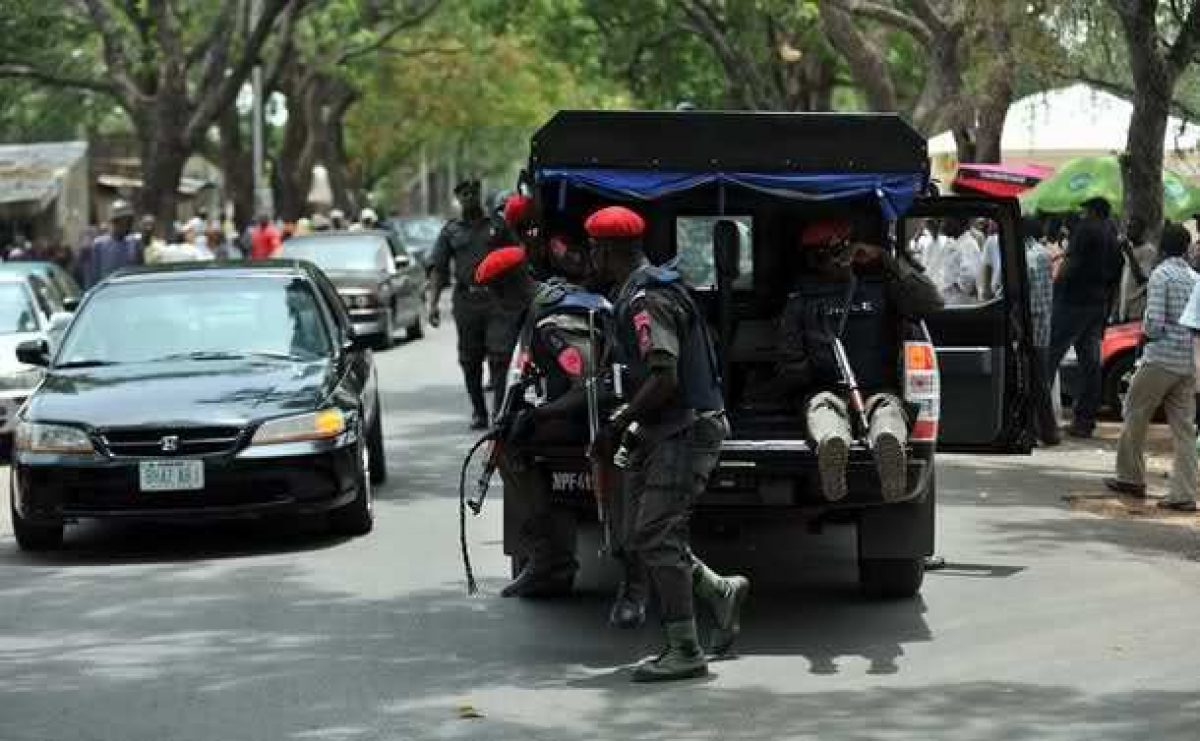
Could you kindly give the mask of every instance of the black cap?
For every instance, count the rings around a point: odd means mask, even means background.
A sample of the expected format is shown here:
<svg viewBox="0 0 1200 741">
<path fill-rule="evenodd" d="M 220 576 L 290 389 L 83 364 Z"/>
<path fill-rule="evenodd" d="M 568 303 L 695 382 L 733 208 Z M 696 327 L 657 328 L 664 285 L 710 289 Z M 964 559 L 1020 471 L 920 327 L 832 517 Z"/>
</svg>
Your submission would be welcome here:
<svg viewBox="0 0 1200 741">
<path fill-rule="evenodd" d="M 1095 197 L 1084 201 L 1081 205 L 1087 210 L 1092 211 L 1106 219 L 1111 213 L 1111 205 L 1104 197 Z"/>
<path fill-rule="evenodd" d="M 462 196 L 471 193 L 479 193 L 481 190 L 481 182 L 477 179 L 467 179 L 460 182 L 455 186 L 453 191 L 456 196 Z"/>
</svg>

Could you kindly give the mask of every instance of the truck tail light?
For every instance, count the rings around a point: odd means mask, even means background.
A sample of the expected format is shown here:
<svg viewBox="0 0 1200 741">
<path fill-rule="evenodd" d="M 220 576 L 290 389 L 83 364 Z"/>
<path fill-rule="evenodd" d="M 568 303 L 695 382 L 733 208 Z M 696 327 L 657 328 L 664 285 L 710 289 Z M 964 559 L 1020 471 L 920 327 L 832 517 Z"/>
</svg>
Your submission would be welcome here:
<svg viewBox="0 0 1200 741">
<path fill-rule="evenodd" d="M 904 371 L 905 399 L 917 407 L 917 417 L 912 427 L 911 438 L 912 442 L 937 442 L 940 413 L 940 380 L 935 349 L 931 343 L 922 341 L 909 341 L 904 344 Z"/>
</svg>

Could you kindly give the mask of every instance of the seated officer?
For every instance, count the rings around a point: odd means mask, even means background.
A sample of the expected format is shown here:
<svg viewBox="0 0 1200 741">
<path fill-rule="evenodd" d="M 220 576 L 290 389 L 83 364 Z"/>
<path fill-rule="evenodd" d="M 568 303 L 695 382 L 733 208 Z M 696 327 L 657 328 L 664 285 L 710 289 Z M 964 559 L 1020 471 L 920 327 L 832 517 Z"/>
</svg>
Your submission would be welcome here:
<svg viewBox="0 0 1200 741">
<path fill-rule="evenodd" d="M 942 299 L 935 285 L 903 256 L 899 260 L 881 247 L 851 240 L 852 225 L 839 219 L 810 223 L 801 232 L 800 243 L 804 268 L 783 312 L 780 340 L 781 359 L 774 379 L 768 386 L 770 393 L 802 406 L 808 437 L 816 447 L 823 493 L 829 501 L 838 501 L 847 495 L 845 471 L 854 434 L 848 392 L 834 352 L 834 339 L 841 337 L 847 346 L 859 340 L 884 349 L 892 345 L 882 338 L 899 329 L 900 316 L 917 321 L 942 308 Z M 905 448 L 909 426 L 904 405 L 894 388 L 899 380 L 885 373 L 889 361 L 880 354 L 878 361 L 853 369 L 869 396 L 864 404 L 867 428 L 861 431 L 874 456 L 885 501 L 902 499 L 907 487 Z M 845 328 L 852 315 L 869 330 L 861 336 L 845 337 Z M 856 353 L 847 348 L 847 356 L 872 357 L 871 347 Z"/>
</svg>

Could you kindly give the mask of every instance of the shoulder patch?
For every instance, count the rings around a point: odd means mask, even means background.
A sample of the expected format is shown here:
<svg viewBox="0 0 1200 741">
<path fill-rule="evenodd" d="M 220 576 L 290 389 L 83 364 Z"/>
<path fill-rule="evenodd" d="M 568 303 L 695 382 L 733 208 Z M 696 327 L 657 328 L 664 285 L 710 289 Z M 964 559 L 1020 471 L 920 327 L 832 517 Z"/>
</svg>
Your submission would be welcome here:
<svg viewBox="0 0 1200 741">
<path fill-rule="evenodd" d="M 582 354 L 576 347 L 568 346 L 557 354 L 557 361 L 560 367 L 564 372 L 573 377 L 582 376 L 584 364 Z"/>
</svg>

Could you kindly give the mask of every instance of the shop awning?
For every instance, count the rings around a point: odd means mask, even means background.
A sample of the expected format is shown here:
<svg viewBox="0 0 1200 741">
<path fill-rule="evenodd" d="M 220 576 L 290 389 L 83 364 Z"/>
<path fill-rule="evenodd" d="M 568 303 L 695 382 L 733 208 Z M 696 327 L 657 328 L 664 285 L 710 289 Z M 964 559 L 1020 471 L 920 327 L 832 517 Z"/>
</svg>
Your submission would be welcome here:
<svg viewBox="0 0 1200 741">
<path fill-rule="evenodd" d="M 1055 172 L 1052 168 L 1032 165 L 961 164 L 952 185 L 954 192 L 1000 197 L 1016 197 L 1035 186 Z"/>
</svg>

